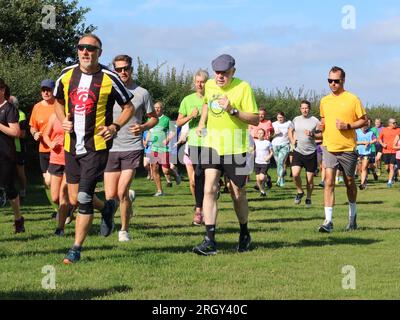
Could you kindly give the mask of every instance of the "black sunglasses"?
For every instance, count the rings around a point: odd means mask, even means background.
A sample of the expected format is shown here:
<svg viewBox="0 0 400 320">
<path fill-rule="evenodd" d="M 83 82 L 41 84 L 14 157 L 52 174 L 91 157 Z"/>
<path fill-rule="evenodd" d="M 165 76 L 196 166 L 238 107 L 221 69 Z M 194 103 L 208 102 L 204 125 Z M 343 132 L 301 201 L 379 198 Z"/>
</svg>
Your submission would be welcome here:
<svg viewBox="0 0 400 320">
<path fill-rule="evenodd" d="M 124 71 L 126 72 L 131 70 L 131 66 L 129 64 L 128 66 L 122 67 L 115 67 L 114 70 L 118 73 L 122 73 L 120 72 Z"/>
<path fill-rule="evenodd" d="M 77 47 L 79 51 L 84 51 L 85 49 L 89 52 L 94 52 L 96 50 L 100 49 L 99 47 L 87 44 L 78 44 Z"/>
<path fill-rule="evenodd" d="M 336 84 L 340 84 L 342 80 L 340 79 L 328 79 L 329 84 L 335 83 Z"/>
</svg>

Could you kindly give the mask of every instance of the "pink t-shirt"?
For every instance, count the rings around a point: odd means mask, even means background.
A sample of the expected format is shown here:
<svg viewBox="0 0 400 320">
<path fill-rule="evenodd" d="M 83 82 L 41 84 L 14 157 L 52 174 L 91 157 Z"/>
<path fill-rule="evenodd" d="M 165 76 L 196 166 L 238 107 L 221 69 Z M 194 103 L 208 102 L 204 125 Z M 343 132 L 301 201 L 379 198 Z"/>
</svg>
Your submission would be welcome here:
<svg viewBox="0 0 400 320">
<path fill-rule="evenodd" d="M 272 123 L 270 120 L 262 120 L 264 121 L 260 122 L 258 126 L 254 126 L 250 125 L 249 129 L 251 134 L 254 139 L 258 139 L 258 131 L 259 129 L 263 129 L 265 132 L 265 134 L 264 139 L 267 140 L 269 139 L 272 132 L 273 132 L 273 128 Z"/>
<path fill-rule="evenodd" d="M 61 165 L 65 166 L 64 144 L 64 130 L 63 130 L 61 122 L 56 117 L 50 137 L 51 141 L 56 141 L 58 142 L 58 146 L 53 150 L 51 150 L 50 157 L 50 163 L 52 164 Z"/>
</svg>

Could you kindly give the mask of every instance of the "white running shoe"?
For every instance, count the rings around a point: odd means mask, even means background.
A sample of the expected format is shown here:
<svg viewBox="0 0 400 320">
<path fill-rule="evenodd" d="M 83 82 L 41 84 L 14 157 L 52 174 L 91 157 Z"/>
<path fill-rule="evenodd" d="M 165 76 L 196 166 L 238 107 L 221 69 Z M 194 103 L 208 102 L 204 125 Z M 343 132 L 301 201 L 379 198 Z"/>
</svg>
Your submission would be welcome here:
<svg viewBox="0 0 400 320">
<path fill-rule="evenodd" d="M 131 238 L 128 232 L 126 231 L 119 231 L 118 235 L 119 241 L 120 242 L 127 242 L 131 240 Z"/>
<path fill-rule="evenodd" d="M 130 189 L 129 192 L 129 197 L 131 202 L 134 202 L 136 197 L 136 194 L 134 190 Z"/>
</svg>

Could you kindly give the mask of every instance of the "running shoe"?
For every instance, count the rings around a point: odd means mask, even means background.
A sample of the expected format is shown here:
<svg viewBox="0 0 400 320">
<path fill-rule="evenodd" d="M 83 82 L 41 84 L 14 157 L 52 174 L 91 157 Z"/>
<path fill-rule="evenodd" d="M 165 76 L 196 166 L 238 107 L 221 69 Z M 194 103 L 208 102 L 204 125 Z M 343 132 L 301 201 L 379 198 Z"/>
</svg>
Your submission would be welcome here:
<svg viewBox="0 0 400 320">
<path fill-rule="evenodd" d="M 251 242 L 251 238 L 250 234 L 246 234 L 244 235 L 240 235 L 239 240 L 238 246 L 237 249 L 238 252 L 241 253 L 249 251 Z"/>
<path fill-rule="evenodd" d="M 323 224 L 319 228 L 319 232 L 324 233 L 331 233 L 333 230 L 333 223 L 334 222 L 325 220 Z"/>
<path fill-rule="evenodd" d="M 204 241 L 199 245 L 193 248 L 193 252 L 199 255 L 208 256 L 217 254 L 216 243 L 216 242 L 211 240 L 206 236 L 205 235 Z"/>
<path fill-rule="evenodd" d="M 312 203 L 311 199 L 307 199 L 306 198 L 305 203 L 307 207 L 311 207 Z"/>
<path fill-rule="evenodd" d="M 104 208 L 102 212 L 102 216 L 100 228 L 100 232 L 102 236 L 106 237 L 110 235 L 113 231 L 114 227 L 114 215 L 118 207 L 118 204 L 116 200 L 112 199 L 107 201 L 106 200 Z"/>
<path fill-rule="evenodd" d="M 372 172 L 374 179 L 374 181 L 378 181 L 379 178 L 376 172 L 374 171 Z"/>
<path fill-rule="evenodd" d="M 356 218 L 357 220 L 357 215 L 355 216 L 353 222 L 350 218 L 349 221 L 349 222 L 347 226 L 346 227 L 345 231 L 347 232 L 351 231 L 355 231 L 357 229 L 357 225 Z"/>
<path fill-rule="evenodd" d="M 300 204 L 302 199 L 304 196 L 304 192 L 300 193 L 297 193 L 297 194 L 294 201 L 295 204 L 298 205 Z"/>
<path fill-rule="evenodd" d="M 65 234 L 63 229 L 57 228 L 54 233 L 55 236 L 59 237 L 63 237 Z"/>
<path fill-rule="evenodd" d="M 203 214 L 202 216 L 201 212 L 195 212 L 193 219 L 193 220 L 192 224 L 196 226 L 201 226 L 203 222 Z"/>
<path fill-rule="evenodd" d="M 79 249 L 75 248 L 71 248 L 68 252 L 63 261 L 64 264 L 72 264 L 78 262 L 80 259 L 80 253 L 81 253 Z"/>
<path fill-rule="evenodd" d="M 159 191 L 155 193 L 154 196 L 154 197 L 158 197 L 166 195 L 161 191 Z"/>
<path fill-rule="evenodd" d="M 171 188 L 173 186 L 172 183 L 173 182 L 167 182 L 167 187 Z"/>
<path fill-rule="evenodd" d="M 388 182 L 387 184 L 387 188 L 392 188 L 393 184 L 392 182 Z"/>
<path fill-rule="evenodd" d="M 130 189 L 129 192 L 129 198 L 131 202 L 134 202 L 136 197 L 136 194 L 134 190 Z"/>
<path fill-rule="evenodd" d="M 21 233 L 25 232 L 24 221 L 24 217 L 22 217 L 18 220 L 14 220 L 14 229 L 15 229 L 14 233 L 17 234 L 17 233 Z"/>
<path fill-rule="evenodd" d="M 261 191 L 260 193 L 260 197 L 266 197 L 266 195 L 267 197 L 266 192 Z"/>
<path fill-rule="evenodd" d="M 324 181 L 321 181 L 319 184 L 320 187 L 323 188 L 325 187 L 325 185 Z"/>
<path fill-rule="evenodd" d="M 119 242 L 128 242 L 132 239 L 131 238 L 128 232 L 126 231 L 122 231 L 121 229 L 118 234 L 118 238 Z"/>
</svg>

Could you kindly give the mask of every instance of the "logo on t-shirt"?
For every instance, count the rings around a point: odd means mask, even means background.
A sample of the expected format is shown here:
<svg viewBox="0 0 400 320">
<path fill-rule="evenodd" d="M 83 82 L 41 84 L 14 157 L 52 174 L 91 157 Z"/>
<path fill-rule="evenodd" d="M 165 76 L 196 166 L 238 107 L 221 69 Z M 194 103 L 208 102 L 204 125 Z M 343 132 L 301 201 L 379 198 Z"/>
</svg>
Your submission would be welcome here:
<svg viewBox="0 0 400 320">
<path fill-rule="evenodd" d="M 215 116 L 219 116 L 224 112 L 224 108 L 220 105 L 218 101 L 221 97 L 221 95 L 217 94 L 216 94 L 212 96 L 209 103 L 210 110 Z"/>
<path fill-rule="evenodd" d="M 77 88 L 71 92 L 69 96 L 74 107 L 73 108 L 72 112 L 75 114 L 83 115 L 87 115 L 93 112 L 94 111 L 94 107 L 96 103 L 96 95 L 91 91 L 87 88 Z"/>
</svg>

